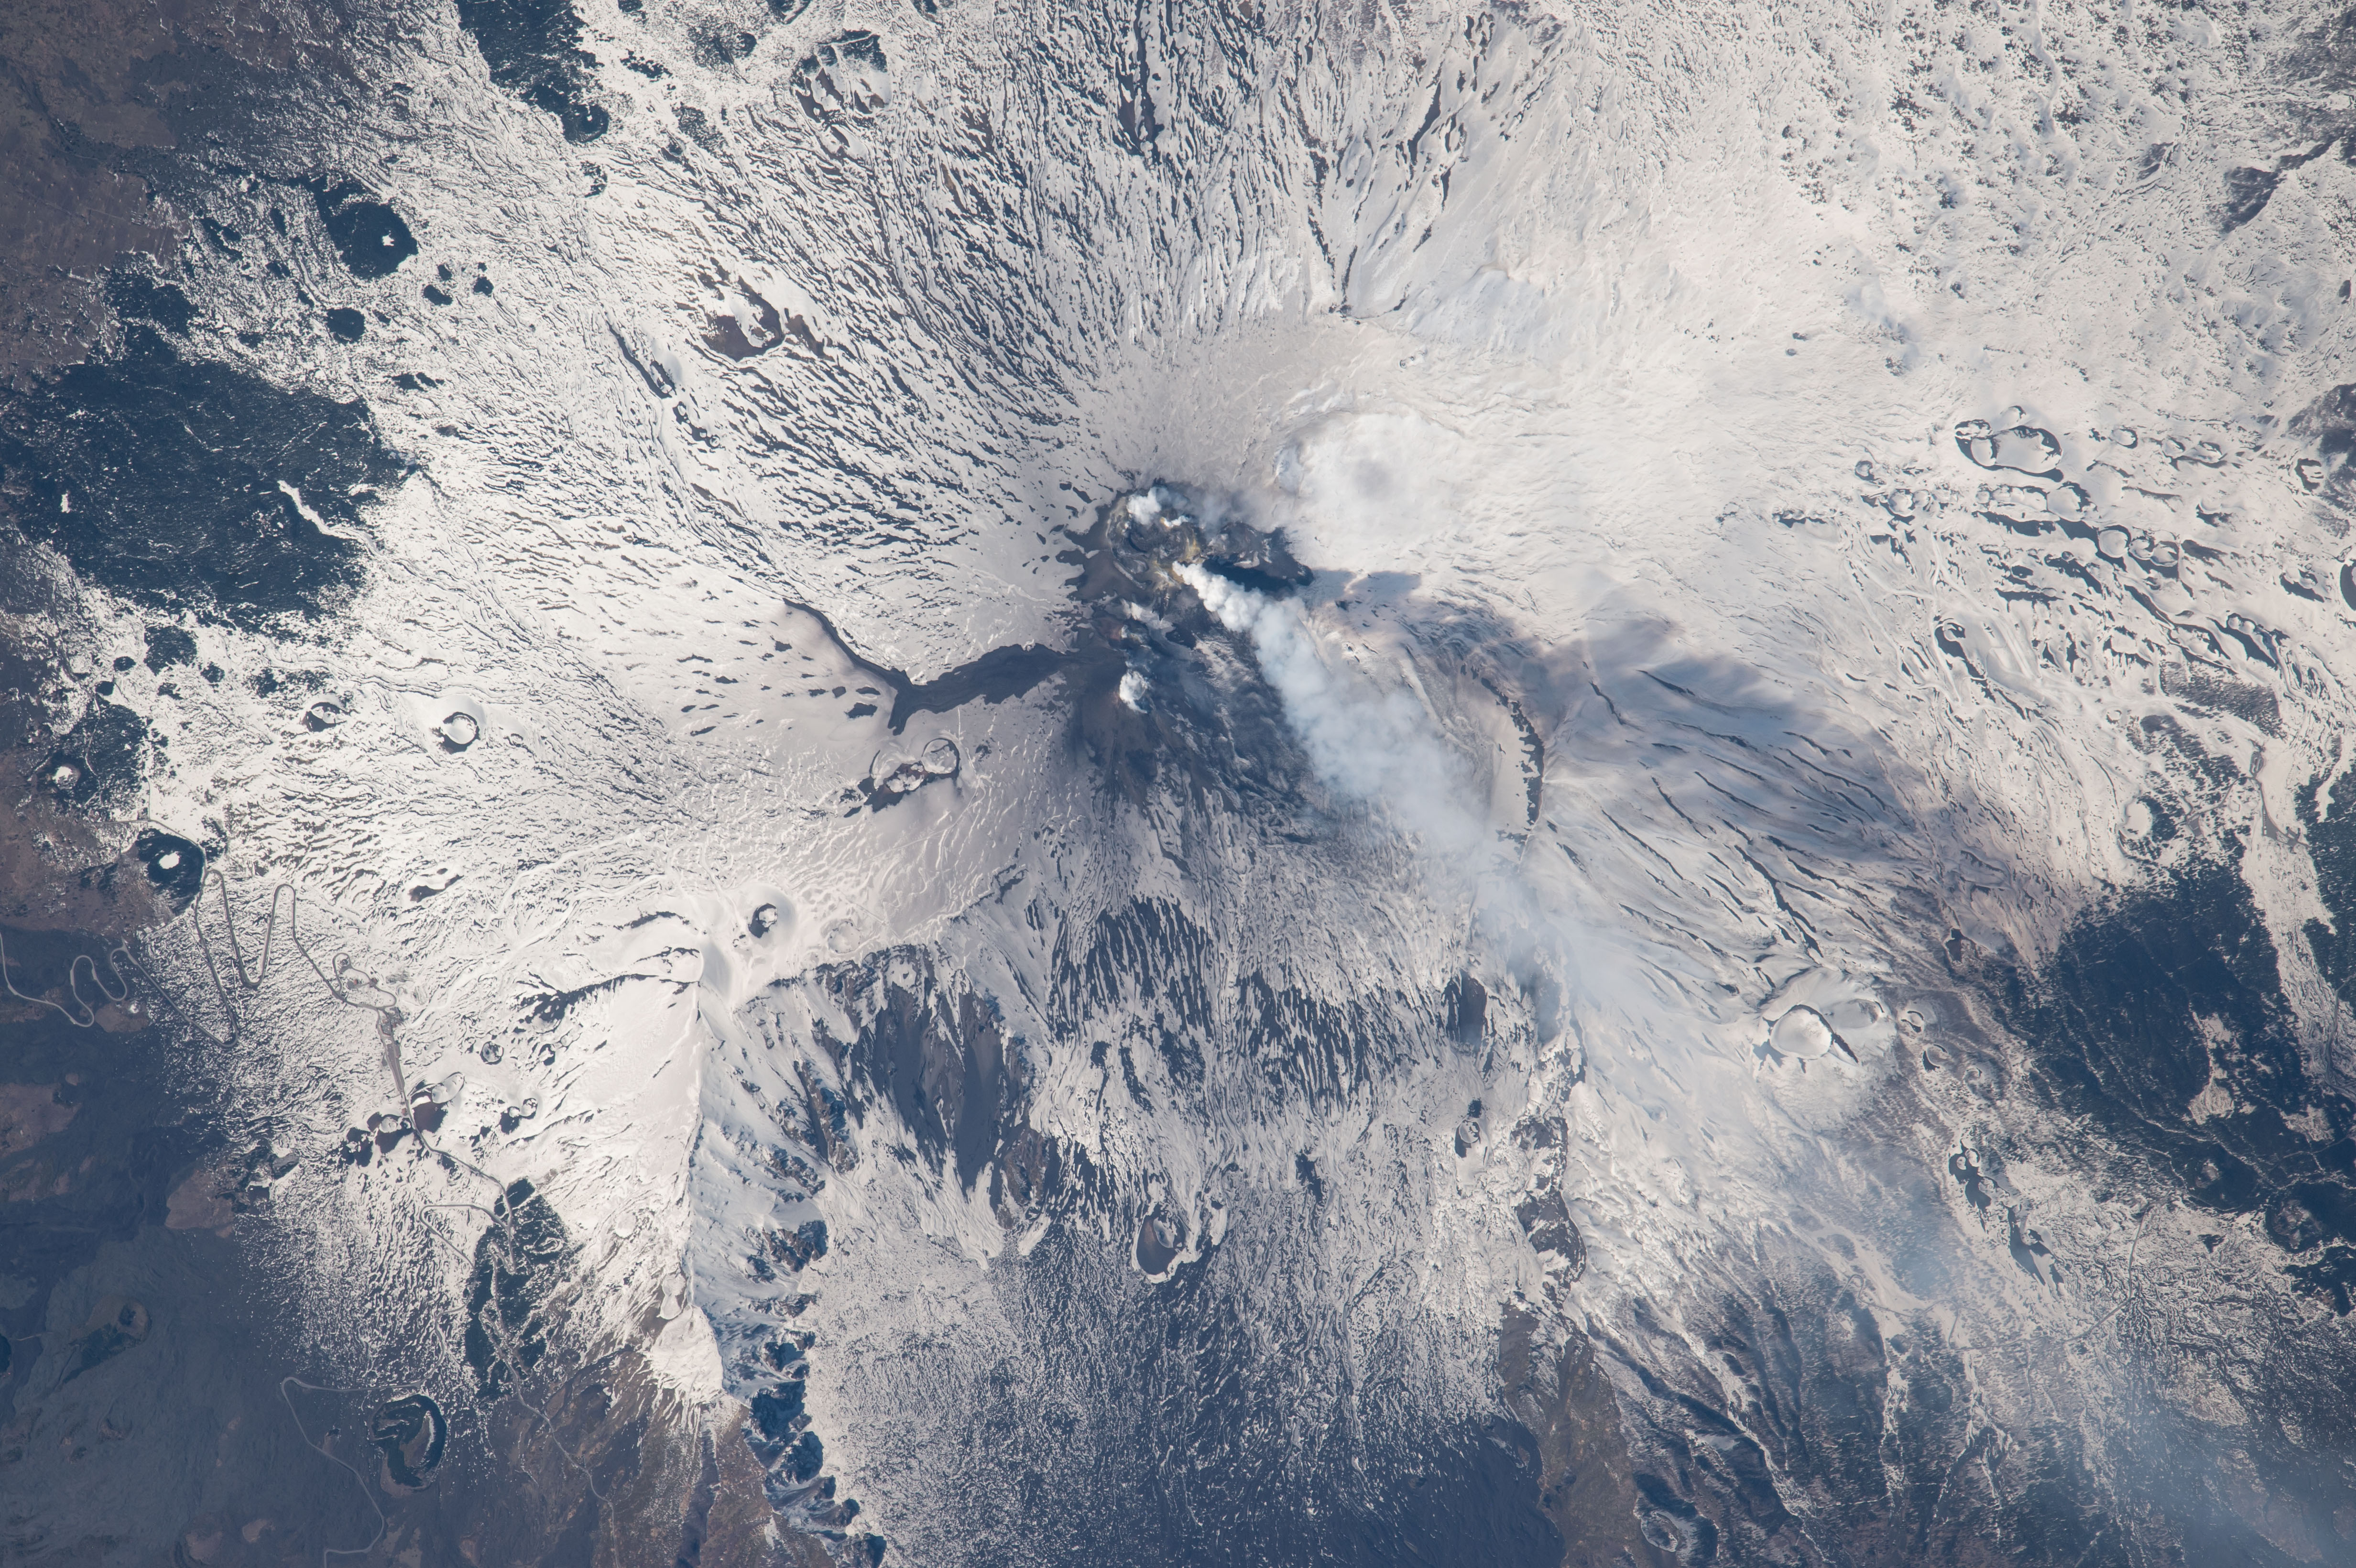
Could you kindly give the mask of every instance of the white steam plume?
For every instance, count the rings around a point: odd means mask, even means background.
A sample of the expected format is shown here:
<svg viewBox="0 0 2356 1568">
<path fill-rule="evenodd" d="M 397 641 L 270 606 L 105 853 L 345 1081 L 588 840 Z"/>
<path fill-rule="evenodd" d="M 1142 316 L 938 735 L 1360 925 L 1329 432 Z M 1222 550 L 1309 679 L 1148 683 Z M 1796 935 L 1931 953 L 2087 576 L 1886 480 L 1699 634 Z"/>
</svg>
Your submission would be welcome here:
<svg viewBox="0 0 2356 1568">
<path fill-rule="evenodd" d="M 1225 628 L 1252 641 L 1263 673 L 1281 699 L 1290 724 L 1315 770 L 1328 786 L 1347 799 L 1383 806 L 1430 852 L 1457 859 L 1494 845 L 1494 835 L 1483 814 L 1467 807 L 1472 792 L 1462 763 L 1434 732 L 1430 718 L 1410 693 L 1377 690 L 1350 672 L 1331 667 L 1295 603 L 1269 598 L 1189 562 L 1175 570 Z"/>
</svg>

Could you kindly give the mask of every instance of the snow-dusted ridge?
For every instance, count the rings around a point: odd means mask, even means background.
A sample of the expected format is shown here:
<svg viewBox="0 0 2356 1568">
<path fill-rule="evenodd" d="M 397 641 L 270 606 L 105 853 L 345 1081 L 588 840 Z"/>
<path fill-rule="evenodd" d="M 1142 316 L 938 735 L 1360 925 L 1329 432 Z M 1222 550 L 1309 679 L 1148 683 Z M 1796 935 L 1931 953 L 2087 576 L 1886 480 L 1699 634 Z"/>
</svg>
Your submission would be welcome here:
<svg viewBox="0 0 2356 1568">
<path fill-rule="evenodd" d="M 308 1146 L 272 1260 L 321 1360 L 469 1386 L 465 1344 L 419 1328 L 420 1302 L 463 1299 L 528 1180 L 567 1237 L 559 1339 L 644 1356 L 649 1386 L 751 1450 L 788 1538 L 855 1561 L 878 1535 L 913 1563 L 1536 1559 L 1583 1542 L 1652 1562 L 1968 1562 L 1987 1540 L 2039 1561 L 2229 1548 L 2326 1561 L 2351 1535 L 2328 1491 L 2348 1442 L 2348 1084 L 2347 658 L 2345 286 L 2333 269 L 2356 164 L 2293 152 L 2346 129 L 2305 13 L 1484 9 L 1199 6 L 1188 14 L 824 3 L 809 7 L 581 8 L 605 132 L 588 143 L 498 84 L 451 13 L 418 5 L 369 70 L 409 84 L 324 157 L 407 216 L 417 260 L 359 280 L 297 209 L 283 249 L 302 288 L 372 313 L 359 343 L 233 347 L 239 323 L 287 333 L 302 308 L 254 268 L 192 248 L 188 350 L 364 399 L 410 475 L 361 500 L 366 577 L 347 606 L 298 630 L 184 616 L 215 696 L 125 670 L 120 695 L 172 733 L 143 811 L 209 849 L 240 922 L 292 886 L 317 935 L 397 1010 L 398 1061 L 292 966 L 233 1002 L 269 1048 L 198 1053 Z M 213 901 L 150 940 L 152 968 L 208 1019 L 198 927 Z M 91 591 L 90 668 L 136 646 L 156 611 Z M 277 186 L 246 178 L 207 197 L 258 236 Z M 332 1152 L 373 1114 L 391 1145 L 365 1166 Z"/>
</svg>

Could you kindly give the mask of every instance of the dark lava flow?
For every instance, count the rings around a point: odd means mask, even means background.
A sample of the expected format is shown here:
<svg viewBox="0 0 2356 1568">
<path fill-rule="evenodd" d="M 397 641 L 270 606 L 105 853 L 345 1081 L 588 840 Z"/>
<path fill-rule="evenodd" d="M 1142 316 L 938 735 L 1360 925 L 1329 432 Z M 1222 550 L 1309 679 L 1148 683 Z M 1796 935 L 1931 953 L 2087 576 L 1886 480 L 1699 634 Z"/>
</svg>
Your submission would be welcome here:
<svg viewBox="0 0 2356 1568">
<path fill-rule="evenodd" d="M 926 682 L 913 682 L 904 672 L 876 664 L 856 652 L 823 612 L 813 606 L 788 602 L 794 608 L 812 615 L 859 669 L 884 683 L 895 698 L 887 721 L 894 734 L 903 731 L 909 720 L 923 712 L 948 712 L 975 699 L 992 704 L 1023 695 L 1063 668 L 1073 656 L 1036 645 L 995 648 Z"/>
<path fill-rule="evenodd" d="M 425 1486 L 441 1462 L 448 1435 L 448 1424 L 438 1403 L 424 1393 L 410 1393 L 387 1402 L 379 1410 L 372 1424 L 370 1440 L 383 1456 L 387 1475 L 394 1486 L 412 1489 Z"/>
<path fill-rule="evenodd" d="M 601 137 L 611 125 L 608 111 L 593 101 L 594 57 L 579 47 L 584 27 L 569 0 L 457 0 L 459 25 L 476 39 L 495 84 L 557 118 L 566 141 L 582 144 Z"/>
<path fill-rule="evenodd" d="M 477 1245 L 468 1294 L 463 1350 L 486 1398 L 496 1398 L 534 1368 L 545 1354 L 552 1324 L 546 1310 L 549 1297 L 570 1273 L 574 1251 L 561 1218 L 527 1179 L 511 1183 L 495 1206 L 493 1221 Z"/>
<path fill-rule="evenodd" d="M 313 187 L 318 211 L 330 239 L 348 269 L 357 277 L 369 281 L 389 276 L 419 250 L 407 224 L 391 206 L 376 200 L 360 183 L 348 179 L 331 185 L 322 182 Z"/>
<path fill-rule="evenodd" d="M 283 390 L 236 367 L 186 359 L 153 327 L 133 325 L 120 357 L 79 364 L 24 392 L 0 398 L 0 510 L 28 540 L 56 547 L 85 581 L 161 610 L 187 609 L 253 630 L 284 614 L 316 615 L 327 598 L 359 582 L 362 547 L 340 533 L 362 531 L 361 506 L 406 473 L 402 464 L 380 443 L 363 403 L 339 403 L 308 390 Z M 305 508 L 339 531 L 324 532 Z"/>
</svg>

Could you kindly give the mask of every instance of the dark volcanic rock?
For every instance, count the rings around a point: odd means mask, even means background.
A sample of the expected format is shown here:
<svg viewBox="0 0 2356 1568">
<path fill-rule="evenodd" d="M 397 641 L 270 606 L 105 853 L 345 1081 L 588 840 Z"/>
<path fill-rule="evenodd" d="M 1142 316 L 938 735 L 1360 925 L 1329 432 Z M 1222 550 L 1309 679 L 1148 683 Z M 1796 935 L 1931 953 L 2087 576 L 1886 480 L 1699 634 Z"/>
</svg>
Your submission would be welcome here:
<svg viewBox="0 0 2356 1568">
<path fill-rule="evenodd" d="M 121 704 L 95 700 L 40 768 L 39 781 L 61 805 L 112 807 L 124 803 L 142 779 L 148 752 L 148 729 L 137 714 Z"/>
<path fill-rule="evenodd" d="M 437 1402 L 423 1393 L 412 1393 L 391 1400 L 380 1407 L 372 1424 L 370 1440 L 382 1455 L 388 1477 L 395 1487 L 414 1489 L 424 1486 L 442 1461 L 448 1435 L 448 1424 Z"/>
<path fill-rule="evenodd" d="M 2336 798 L 2330 803 L 2335 807 L 2327 817 L 2320 796 L 2320 779 L 2305 784 L 2295 799 L 2317 875 L 2317 891 L 2331 916 L 2330 922 L 2308 921 L 2303 932 L 2324 977 L 2350 1008 L 2356 1008 L 2356 809 Z M 2342 780 L 2336 787 L 2336 795 L 2356 793 L 2356 785 Z"/>
<path fill-rule="evenodd" d="M 1586 1253 L 1584 1242 L 1559 1191 L 1549 1190 L 1531 1193 L 1518 1201 L 1514 1211 L 1535 1250 L 1543 1253 L 1552 1253 L 1568 1262 L 1574 1275 L 1583 1269 Z"/>
<path fill-rule="evenodd" d="M 379 442 L 363 403 L 338 403 L 312 392 L 282 390 L 233 366 L 185 360 L 150 327 L 134 327 L 121 358 L 80 365 L 0 403 L 0 506 L 24 537 L 57 548 L 84 580 L 165 610 L 187 608 L 252 628 L 284 613 L 316 614 L 329 596 L 358 582 L 361 547 L 313 523 L 305 509 L 341 528 L 360 529 L 360 506 L 369 491 L 398 480 L 403 466 Z"/>
<path fill-rule="evenodd" d="M 546 1353 L 552 1325 L 546 1310 L 550 1296 L 570 1272 L 573 1250 L 562 1220 L 527 1179 L 511 1183 L 495 1206 L 493 1222 L 477 1244 L 467 1301 L 464 1351 L 486 1398 L 497 1398 L 536 1367 Z"/>
<path fill-rule="evenodd" d="M 106 299 L 122 319 L 146 321 L 176 334 L 186 335 L 194 319 L 196 311 L 185 293 L 174 284 L 158 284 L 135 274 L 120 274 L 109 283 Z"/>
<path fill-rule="evenodd" d="M 314 187 L 317 208 L 330 239 L 348 270 L 358 278 L 372 280 L 389 276 L 417 251 L 418 246 L 405 221 L 391 207 L 374 199 L 364 187 L 353 180 L 346 180 L 331 185 L 323 183 Z"/>
<path fill-rule="evenodd" d="M 190 840 L 152 828 L 143 829 L 134 841 L 132 853 L 142 864 L 149 880 L 175 912 L 186 908 L 202 889 L 206 859 L 201 849 Z"/>
<path fill-rule="evenodd" d="M 595 141 L 610 127 L 608 111 L 590 101 L 594 83 L 587 69 L 597 62 L 579 46 L 583 27 L 569 0 L 457 0 L 460 26 L 476 37 L 494 83 L 557 118 L 566 141 L 579 144 Z"/>
</svg>

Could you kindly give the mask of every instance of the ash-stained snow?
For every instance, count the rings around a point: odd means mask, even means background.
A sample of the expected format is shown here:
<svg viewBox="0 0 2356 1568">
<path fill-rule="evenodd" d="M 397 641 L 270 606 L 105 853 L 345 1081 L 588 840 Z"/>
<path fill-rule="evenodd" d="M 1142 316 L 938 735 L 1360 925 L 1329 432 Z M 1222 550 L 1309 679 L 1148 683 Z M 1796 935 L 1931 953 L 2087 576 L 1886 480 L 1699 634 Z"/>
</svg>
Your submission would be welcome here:
<svg viewBox="0 0 2356 1568">
<path fill-rule="evenodd" d="M 563 1321 L 513 1330 L 639 1346 L 681 1400 L 737 1400 L 779 1519 L 854 1562 L 878 1536 L 908 1563 L 1645 1562 L 2332 1561 L 2351 1551 L 2349 1301 L 2356 1273 L 2344 802 L 2356 593 L 2347 563 L 2349 67 L 2323 12 L 2049 6 L 1740 9 L 665 5 L 579 8 L 585 57 L 491 61 L 448 8 L 417 5 L 366 45 L 367 108 L 343 141 L 187 197 L 369 327 L 346 344 L 243 256 L 191 242 L 186 356 L 365 405 L 407 475 L 357 503 L 287 489 L 301 518 L 362 550 L 349 602 L 273 627 L 185 612 L 192 668 L 123 669 L 112 696 L 152 727 L 144 818 L 206 848 L 215 882 L 141 957 L 225 1074 L 305 1147 L 272 1264 L 322 1361 L 458 1369 L 468 1276 L 523 1180 L 563 1221 Z M 347 266 L 300 183 L 337 176 L 396 213 L 414 258 Z M 96 578 L 71 643 L 91 677 L 163 614 Z M 1561 1457 L 1574 1426 L 1620 1456 L 1589 1472 Z M 1535 1395 L 1499 1349 L 1560 1361 Z"/>
</svg>

